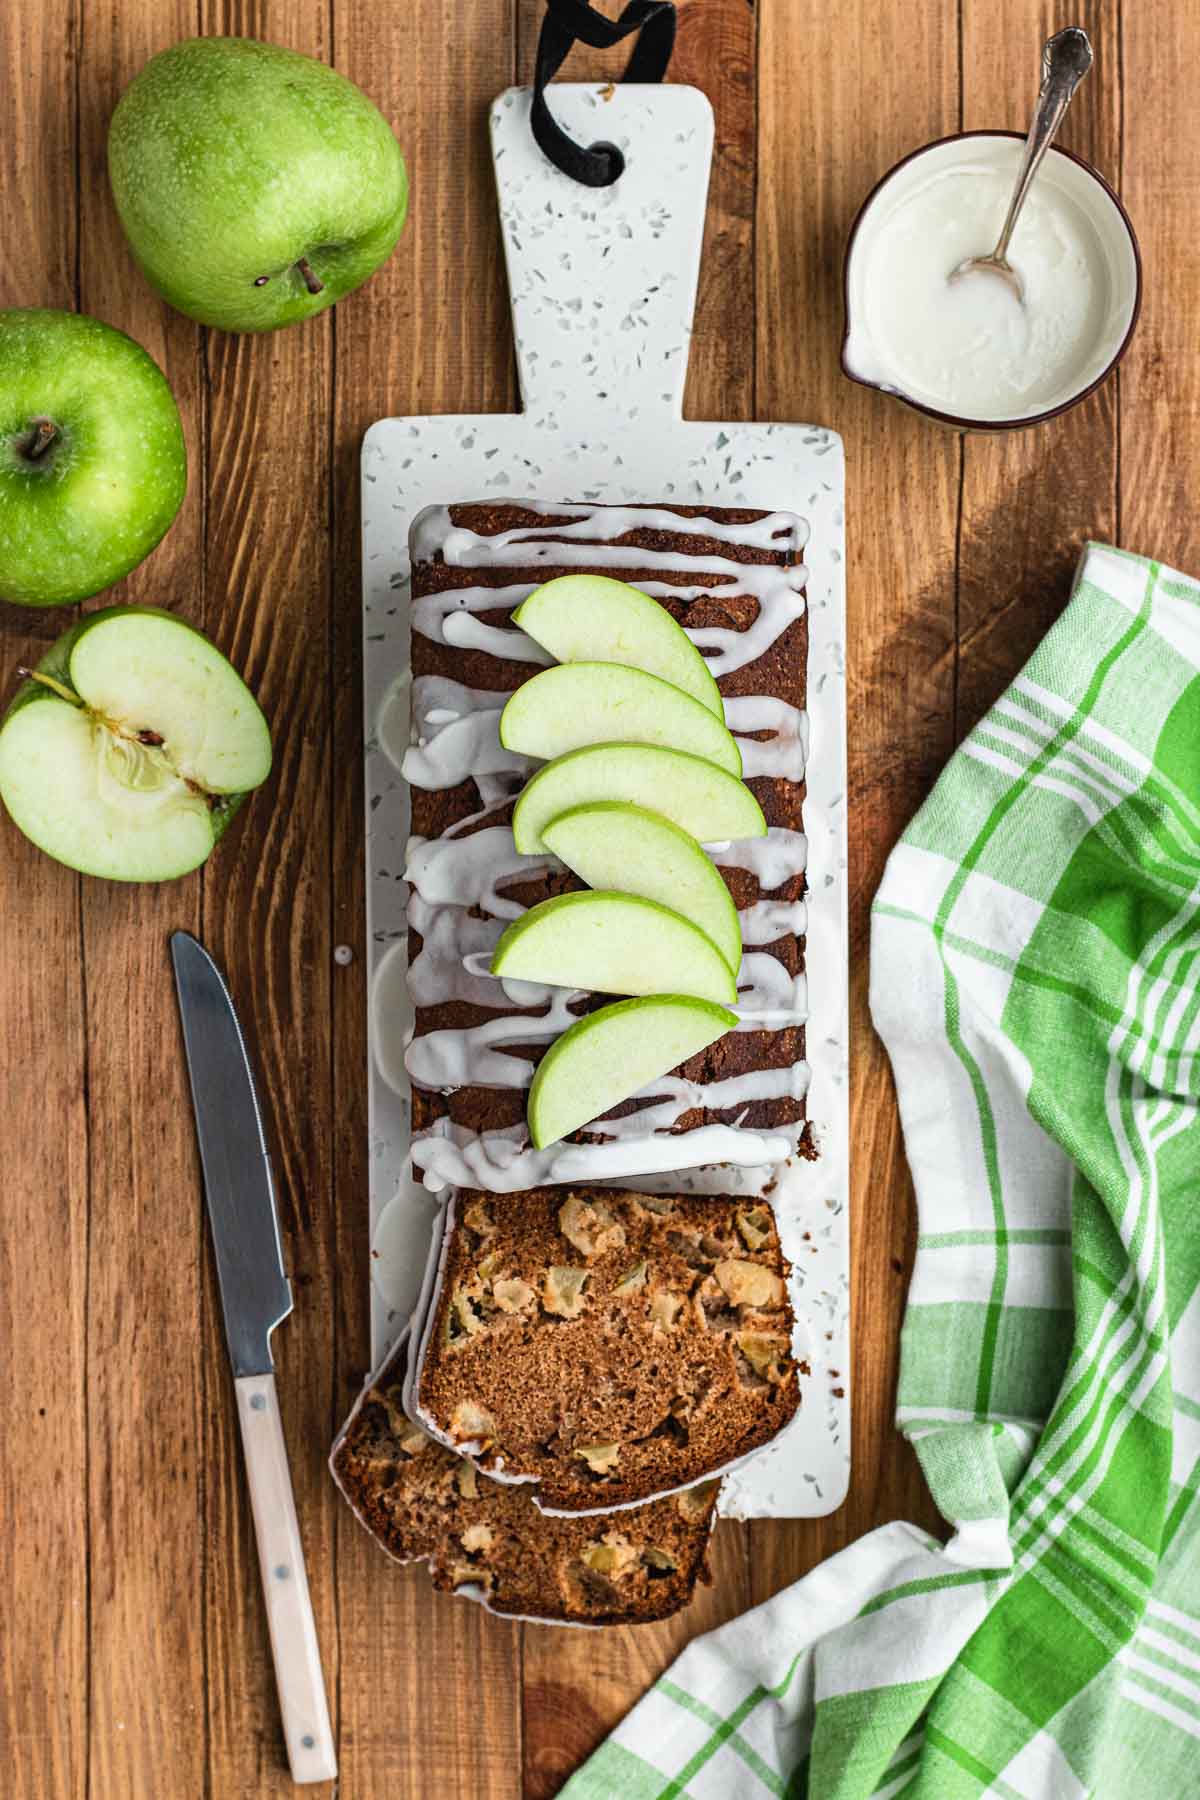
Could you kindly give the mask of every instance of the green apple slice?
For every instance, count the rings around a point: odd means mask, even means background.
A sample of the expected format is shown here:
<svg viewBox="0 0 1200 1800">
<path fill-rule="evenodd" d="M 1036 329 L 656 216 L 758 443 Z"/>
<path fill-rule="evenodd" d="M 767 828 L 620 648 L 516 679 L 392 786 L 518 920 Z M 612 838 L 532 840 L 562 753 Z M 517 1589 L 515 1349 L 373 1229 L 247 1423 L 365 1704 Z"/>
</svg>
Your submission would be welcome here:
<svg viewBox="0 0 1200 1800">
<path fill-rule="evenodd" d="M 732 970 L 712 940 L 686 917 L 666 906 L 625 892 L 570 892 L 538 903 L 506 928 L 498 942 L 490 964 L 492 975 L 561 987 L 635 996 L 670 991 L 728 1004 L 736 1002 L 736 984 Z"/>
<path fill-rule="evenodd" d="M 600 661 L 630 665 L 660 677 L 689 694 L 724 722 L 721 695 L 702 655 L 663 605 L 637 588 L 614 578 L 590 574 L 557 576 L 534 590 L 512 615 L 515 622 L 561 663 Z"/>
<path fill-rule="evenodd" d="M 600 802 L 573 808 L 544 825 L 541 835 L 546 847 L 592 889 L 620 891 L 668 906 L 698 926 L 712 940 L 735 975 L 740 967 L 742 943 L 739 915 L 725 881 L 695 838 L 659 814 L 638 806 L 616 802 Z"/>
<path fill-rule="evenodd" d="M 615 1002 L 581 1018 L 550 1046 L 536 1069 L 529 1096 L 527 1116 L 532 1143 L 539 1150 L 602 1117 L 606 1112 L 711 1044 L 737 1024 L 736 1015 L 723 1006 L 689 996 L 660 994 Z"/>
<path fill-rule="evenodd" d="M 638 744 L 610 743 L 570 751 L 539 770 L 526 785 L 515 804 L 512 821 L 516 850 L 522 854 L 543 853 L 542 828 L 553 819 L 576 806 L 603 801 L 618 801 L 639 805 L 660 813 L 701 842 L 713 843 L 765 835 L 766 827 L 761 809 L 748 787 L 717 765 L 680 750 Z"/>
<path fill-rule="evenodd" d="M 504 706 L 498 730 L 503 747 L 546 761 L 585 745 L 618 741 L 657 744 L 699 755 L 740 778 L 743 766 L 737 744 L 721 719 L 682 690 L 653 674 L 617 663 L 575 662 L 545 669 L 522 684 Z"/>
<path fill-rule="evenodd" d="M 0 729 L 0 795 L 18 827 L 48 855 L 84 873 L 125 881 L 167 880 L 194 869 L 208 857 L 245 793 L 263 782 L 271 766 L 271 745 L 266 721 L 240 676 L 208 640 L 175 616 L 149 609 L 118 607 L 91 614 L 59 640 L 19 691 Z"/>
</svg>

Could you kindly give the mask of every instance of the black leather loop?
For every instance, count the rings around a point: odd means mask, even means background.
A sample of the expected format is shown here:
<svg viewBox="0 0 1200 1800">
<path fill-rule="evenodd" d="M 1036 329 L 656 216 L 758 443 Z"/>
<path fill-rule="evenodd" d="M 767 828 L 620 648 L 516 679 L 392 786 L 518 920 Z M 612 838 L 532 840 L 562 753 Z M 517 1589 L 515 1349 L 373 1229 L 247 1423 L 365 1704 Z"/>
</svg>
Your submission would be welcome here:
<svg viewBox="0 0 1200 1800">
<path fill-rule="evenodd" d="M 531 120 L 533 136 L 545 155 L 565 174 L 584 185 L 594 187 L 611 185 L 624 170 L 624 158 L 617 146 L 600 141 L 584 148 L 569 137 L 552 115 L 544 93 L 577 40 L 597 48 L 609 48 L 634 33 L 638 34 L 621 82 L 650 83 L 661 81 L 667 70 L 675 38 L 675 7 L 671 0 L 630 0 L 616 21 L 593 11 L 587 0 L 548 0 L 537 49 Z"/>
</svg>

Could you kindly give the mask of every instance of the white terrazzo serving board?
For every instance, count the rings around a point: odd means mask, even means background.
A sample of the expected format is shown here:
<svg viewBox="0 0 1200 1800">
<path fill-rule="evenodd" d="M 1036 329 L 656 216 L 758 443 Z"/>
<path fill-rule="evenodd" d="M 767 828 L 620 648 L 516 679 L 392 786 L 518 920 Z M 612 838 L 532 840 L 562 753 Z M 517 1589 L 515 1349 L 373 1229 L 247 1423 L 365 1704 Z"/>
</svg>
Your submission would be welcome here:
<svg viewBox="0 0 1200 1800">
<path fill-rule="evenodd" d="M 492 107 L 491 132 L 519 363 L 522 413 L 382 420 L 367 432 L 362 453 L 368 906 L 371 1058 L 370 1095 L 373 1314 L 375 1362 L 406 1322 L 425 1264 L 436 1203 L 408 1174 L 409 1106 L 402 1051 L 411 1016 L 404 983 L 406 791 L 398 766 L 409 741 L 409 524 L 426 504 L 511 499 L 709 503 L 796 511 L 807 520 L 810 751 L 804 821 L 808 839 L 808 1110 L 820 1149 L 819 1161 L 786 1164 L 771 1195 L 793 1269 L 803 1401 L 796 1421 L 773 1445 L 727 1479 L 721 1510 L 736 1516 L 814 1517 L 839 1505 L 849 1471 L 846 826 L 842 447 L 836 434 L 814 426 L 685 422 L 682 405 L 714 130 L 709 102 L 691 87 L 562 85 L 550 89 L 552 109 L 579 142 L 614 141 L 626 155 L 625 173 L 610 188 L 586 189 L 554 169 L 529 133 L 529 90 L 508 90 Z"/>
</svg>

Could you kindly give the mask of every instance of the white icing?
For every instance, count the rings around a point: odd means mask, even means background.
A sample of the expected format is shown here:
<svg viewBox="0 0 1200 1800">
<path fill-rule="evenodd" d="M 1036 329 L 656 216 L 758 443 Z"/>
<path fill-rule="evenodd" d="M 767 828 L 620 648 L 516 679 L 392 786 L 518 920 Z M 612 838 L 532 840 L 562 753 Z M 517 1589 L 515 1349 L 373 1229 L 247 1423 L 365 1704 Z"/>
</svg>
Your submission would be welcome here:
<svg viewBox="0 0 1200 1800">
<path fill-rule="evenodd" d="M 578 993 L 492 978 L 489 959 L 504 925 L 524 909 L 502 890 L 559 867 L 553 858 L 519 856 L 507 824 L 488 824 L 489 815 L 516 791 L 531 765 L 499 745 L 498 718 L 509 693 L 427 676 L 412 684 L 412 744 L 403 759 L 403 774 L 415 787 L 442 792 L 471 778 L 479 790 L 482 809 L 433 841 L 412 837 L 404 875 L 412 890 L 408 919 L 423 941 L 410 975 L 417 1006 L 459 999 L 495 1014 L 486 1021 L 408 1037 L 404 1060 L 410 1079 L 428 1090 L 447 1092 L 468 1085 L 515 1092 L 529 1087 L 534 1065 L 514 1048 L 546 1046 L 574 1021 Z M 413 1146 L 428 1186 L 477 1183 L 507 1190 L 546 1181 L 616 1178 L 722 1161 L 746 1168 L 772 1165 L 796 1148 L 800 1126 L 760 1134 L 722 1125 L 679 1134 L 678 1123 L 690 1111 L 732 1111 L 767 1099 L 802 1098 L 809 1082 L 806 1063 L 789 1064 L 705 1084 L 666 1074 L 633 1098 L 640 1103 L 622 1119 L 603 1121 L 603 1144 L 531 1150 L 525 1127 L 477 1135 L 443 1121 Z M 440 551 L 451 566 L 527 567 L 536 562 L 676 571 L 696 561 L 696 582 L 680 588 L 654 580 L 641 583 L 647 592 L 688 600 L 709 593 L 750 593 L 759 607 L 749 628 L 692 630 L 715 675 L 757 659 L 804 609 L 803 570 L 618 546 L 612 540 L 639 525 L 765 547 L 794 549 L 804 529 L 791 514 L 774 514 L 749 526 L 688 519 L 661 509 L 571 507 L 567 526 L 529 526 L 488 538 L 451 525 L 446 508 L 429 509 L 414 527 L 414 557 L 426 561 Z M 806 930 L 806 904 L 768 896 L 804 871 L 808 847 L 803 833 L 775 827 L 764 838 L 709 848 L 716 864 L 750 872 L 761 892 L 741 914 L 744 944 L 737 1006 L 739 1031 L 773 1031 L 804 1023 L 807 983 L 757 947 Z M 519 629 L 488 624 L 475 615 L 517 605 L 533 588 L 527 583 L 451 590 L 413 602 L 415 628 L 435 639 L 517 661 L 549 661 Z M 740 739 L 745 774 L 804 780 L 808 730 L 803 711 L 767 695 L 727 698 L 726 719 Z"/>
<path fill-rule="evenodd" d="M 807 929 L 807 903 L 802 900 L 790 902 L 767 899 L 761 899 L 741 911 L 740 918 L 743 944 L 747 946 L 769 945 L 786 936 L 803 936 Z"/>
<path fill-rule="evenodd" d="M 804 781 L 808 752 L 808 718 L 804 711 L 771 696 L 728 696 L 723 701 L 726 723 L 738 739 L 745 779 L 763 776 L 787 779 L 798 783 Z M 762 741 L 739 734 L 769 731 L 774 735 Z"/>
<path fill-rule="evenodd" d="M 794 1153 L 802 1129 L 798 1124 L 765 1134 L 727 1125 L 707 1125 L 688 1132 L 654 1138 L 643 1135 L 591 1145 L 557 1144 L 540 1151 L 528 1146 L 525 1126 L 476 1134 L 442 1119 L 430 1132 L 418 1134 L 413 1141 L 412 1157 L 428 1191 L 439 1192 L 449 1186 L 487 1188 L 500 1193 L 571 1181 L 595 1182 L 723 1164 L 757 1171 L 759 1189 L 769 1179 L 772 1168 Z"/>
<path fill-rule="evenodd" d="M 781 827 L 769 827 L 766 836 L 710 848 L 713 861 L 720 867 L 741 869 L 755 876 L 762 892 L 771 892 L 804 872 L 807 864 L 807 839 L 804 833 Z"/>
<path fill-rule="evenodd" d="M 432 904 L 415 892 L 410 898 L 408 910 L 409 925 L 422 936 L 422 947 L 408 969 L 409 990 L 415 1005 L 423 1007 L 459 1001 L 490 1007 L 500 1004 L 500 987 L 494 977 L 477 970 L 474 953 L 482 953 L 484 971 L 504 927 L 502 919 L 478 919 L 463 907 Z"/>
<path fill-rule="evenodd" d="M 746 526 L 681 516 L 666 509 L 574 504 L 557 509 L 571 516 L 567 524 L 528 525 L 490 536 L 452 525 L 446 508 L 428 509 L 413 529 L 413 561 L 428 562 L 440 551 L 446 564 L 461 568 L 526 568 L 550 561 L 557 567 L 677 573 L 695 568 L 695 580 L 680 584 L 639 579 L 641 589 L 654 597 L 690 601 L 700 597 L 752 596 L 757 602 L 757 616 L 744 631 L 721 626 L 688 629 L 693 641 L 707 656 L 709 670 L 718 678 L 761 657 L 805 610 L 806 568 L 797 561 L 787 565 L 742 563 L 720 555 L 652 550 L 611 541 L 640 527 L 668 530 L 678 537 L 703 537 L 796 555 L 807 537 L 807 525 L 793 514 L 776 512 Z M 493 626 L 472 615 L 521 603 L 535 584 L 458 588 L 413 600 L 413 628 L 431 639 L 513 660 L 544 663 L 553 660 L 517 628 Z M 529 509 L 548 517 L 554 509 L 535 505 Z"/>
<path fill-rule="evenodd" d="M 481 908 L 499 919 L 512 920 L 525 909 L 516 901 L 500 896 L 499 888 L 532 878 L 560 866 L 552 856 L 526 857 L 516 851 L 511 830 L 507 825 L 497 825 L 462 835 L 447 834 L 435 840 L 410 837 L 404 878 L 426 903 Z"/>
<path fill-rule="evenodd" d="M 410 1077 L 424 1087 L 446 1091 L 467 1085 L 516 1090 L 530 1086 L 534 1066 L 525 1058 L 508 1054 L 499 1046 L 534 1045 L 550 1042 L 575 1022 L 569 1004 L 585 997 L 575 989 L 548 990 L 552 996 L 548 1011 L 540 1014 L 513 1012 L 471 1027 L 436 1030 L 412 1039 L 404 1059 Z M 499 983 L 492 983 L 498 994 Z"/>
<path fill-rule="evenodd" d="M 793 977 L 781 961 L 766 952 L 746 952 L 743 957 L 738 982 L 737 1031 L 776 1030 L 802 1024 L 807 1016 L 807 983 L 803 971 Z"/>
<path fill-rule="evenodd" d="M 469 688 L 441 676 L 421 676 L 412 683 L 412 743 L 402 759 L 401 773 L 412 785 L 432 792 L 456 787 L 470 776 L 483 788 L 481 777 L 510 776 L 506 791 L 514 793 L 534 766 L 532 759 L 505 749 L 499 740 L 499 718 L 508 694 Z"/>
<path fill-rule="evenodd" d="M 531 638 L 516 630 L 496 626 L 477 620 L 468 610 L 450 613 L 443 621 L 443 637 L 446 644 L 465 649 L 476 649 L 504 659 L 544 666 L 551 664 L 554 659 Z"/>
</svg>

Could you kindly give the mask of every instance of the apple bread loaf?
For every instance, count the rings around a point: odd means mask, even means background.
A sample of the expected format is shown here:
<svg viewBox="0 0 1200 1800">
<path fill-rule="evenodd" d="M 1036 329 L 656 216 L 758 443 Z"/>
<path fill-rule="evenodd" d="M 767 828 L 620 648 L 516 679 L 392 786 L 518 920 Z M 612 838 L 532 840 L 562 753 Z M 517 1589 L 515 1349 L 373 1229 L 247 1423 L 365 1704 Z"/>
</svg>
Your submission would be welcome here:
<svg viewBox="0 0 1200 1800">
<path fill-rule="evenodd" d="M 465 1192 L 452 1199 L 414 1324 L 413 1362 L 407 1392 L 408 1412 L 439 1439 L 503 1481 L 533 1482 L 536 1504 L 548 1512 L 583 1513 L 623 1508 L 715 1475 L 759 1449 L 788 1424 L 799 1404 L 798 1370 L 791 1348 L 793 1316 L 786 1289 L 788 1272 L 771 1207 L 761 1198 L 650 1195 L 610 1189 L 558 1187 L 511 1195 Z"/>
<path fill-rule="evenodd" d="M 498 1614 L 562 1623 L 597 1625 L 646 1622 L 664 1619 L 688 1604 L 698 1580 L 710 1582 L 706 1555 L 719 1484 L 711 1483 L 606 1519 L 548 1518 L 534 1507 L 527 1490 L 494 1482 L 428 1436 L 404 1414 L 401 1397 L 406 1351 L 404 1340 L 363 1393 L 330 1457 L 335 1478 L 360 1520 L 389 1554 L 402 1563 L 427 1561 L 435 1587 L 478 1600 Z"/>
<path fill-rule="evenodd" d="M 807 528 L 796 515 L 749 508 L 492 502 L 428 508 L 411 527 L 413 740 L 403 766 L 411 791 L 409 978 L 415 1021 L 406 1059 L 412 1082 L 413 1162 L 428 1187 L 467 1186 L 506 1191 L 724 1163 L 747 1171 L 736 1184 L 761 1192 L 779 1161 L 812 1151 L 805 1120 L 805 841 L 803 830 L 807 625 L 801 552 Z M 766 817 L 767 835 L 715 846 L 710 852 L 740 914 L 743 953 L 738 978 L 740 1024 L 666 1076 L 564 1141 L 535 1150 L 525 1125 L 526 1092 L 541 1054 L 579 1015 L 604 1003 L 608 996 L 502 986 L 486 972 L 488 959 L 506 925 L 533 905 L 581 885 L 552 855 L 518 855 L 512 833 L 513 802 L 535 764 L 501 744 L 497 723 L 507 698 L 551 659 L 511 618 L 537 585 L 566 573 L 618 577 L 659 601 L 705 657 L 741 754 L 745 780 Z"/>
</svg>

